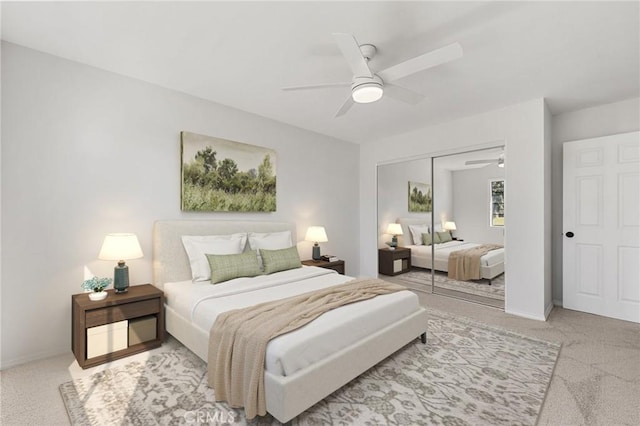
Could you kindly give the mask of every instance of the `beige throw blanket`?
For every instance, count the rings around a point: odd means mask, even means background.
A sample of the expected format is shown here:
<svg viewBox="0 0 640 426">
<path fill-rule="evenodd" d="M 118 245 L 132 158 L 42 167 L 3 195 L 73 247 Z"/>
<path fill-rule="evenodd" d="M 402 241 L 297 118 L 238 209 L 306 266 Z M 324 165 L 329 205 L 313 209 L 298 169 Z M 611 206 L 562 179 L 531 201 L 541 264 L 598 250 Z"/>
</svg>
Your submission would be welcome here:
<svg viewBox="0 0 640 426">
<path fill-rule="evenodd" d="M 448 278 L 456 280 L 464 280 L 481 279 L 480 258 L 491 250 L 502 248 L 504 246 L 497 244 L 484 244 L 473 248 L 455 251 L 450 253 L 448 260 Z"/>
<path fill-rule="evenodd" d="M 310 322 L 322 314 L 337 307 L 406 289 L 402 286 L 385 282 L 378 279 L 355 279 L 347 283 L 285 299 L 268 302 L 246 308 L 226 312 L 219 315 L 210 331 L 208 363 L 208 385 L 214 388 L 216 401 L 226 401 L 234 408 L 244 407 L 247 420 L 266 413 L 266 405 L 264 383 L 264 366 L 267 342 L 271 339 L 294 330 Z"/>
</svg>

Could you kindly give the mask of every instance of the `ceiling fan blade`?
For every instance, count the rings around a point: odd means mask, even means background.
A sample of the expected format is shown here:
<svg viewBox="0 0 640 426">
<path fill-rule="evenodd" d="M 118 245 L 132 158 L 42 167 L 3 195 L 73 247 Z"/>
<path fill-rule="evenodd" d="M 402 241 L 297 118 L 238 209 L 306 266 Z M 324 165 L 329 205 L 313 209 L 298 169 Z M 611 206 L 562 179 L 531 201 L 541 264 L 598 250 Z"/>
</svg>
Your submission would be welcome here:
<svg viewBox="0 0 640 426">
<path fill-rule="evenodd" d="M 355 77 L 374 77 L 368 66 L 367 61 L 363 56 L 359 46 L 354 36 L 350 34 L 340 33 L 332 33 L 333 36 Z"/>
<path fill-rule="evenodd" d="M 460 58 L 463 54 L 462 46 L 458 43 L 454 43 L 443 47 L 408 60 L 376 73 L 386 82 L 391 82 L 432 67 Z"/>
<path fill-rule="evenodd" d="M 497 159 L 488 159 L 484 160 L 469 160 L 465 162 L 465 165 L 484 164 L 498 163 L 500 161 Z"/>
<path fill-rule="evenodd" d="M 350 95 L 345 101 L 338 111 L 337 111 L 335 116 L 336 118 L 341 116 L 345 114 L 354 104 L 355 103 Z"/>
<path fill-rule="evenodd" d="M 418 93 L 402 87 L 387 83 L 384 86 L 384 95 L 387 95 L 392 98 L 406 103 L 408 104 L 415 105 L 422 101 L 426 97 L 423 95 Z"/>
<path fill-rule="evenodd" d="M 318 89 L 336 87 L 343 87 L 350 86 L 352 82 L 342 82 L 340 83 L 323 83 L 310 85 L 294 86 L 290 86 L 281 88 L 281 90 L 288 91 Z"/>
</svg>

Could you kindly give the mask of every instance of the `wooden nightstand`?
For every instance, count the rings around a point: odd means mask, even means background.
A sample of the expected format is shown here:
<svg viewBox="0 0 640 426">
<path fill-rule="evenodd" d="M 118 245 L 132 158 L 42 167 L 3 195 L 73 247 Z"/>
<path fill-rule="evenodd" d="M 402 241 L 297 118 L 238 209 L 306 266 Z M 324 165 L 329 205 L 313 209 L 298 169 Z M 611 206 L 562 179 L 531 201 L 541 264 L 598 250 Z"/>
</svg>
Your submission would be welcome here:
<svg viewBox="0 0 640 426">
<path fill-rule="evenodd" d="M 321 260 L 320 261 L 308 260 L 304 260 L 301 264 L 308 266 L 315 266 L 323 268 L 335 270 L 340 274 L 345 274 L 345 263 L 343 260 L 339 260 L 332 262 L 325 261 Z"/>
<path fill-rule="evenodd" d="M 407 272 L 411 269 L 411 249 L 403 247 L 398 247 L 394 250 L 390 250 L 387 248 L 382 248 L 378 250 L 379 273 L 382 274 L 392 276 Z"/>
<path fill-rule="evenodd" d="M 113 289 L 107 290 L 108 296 L 102 301 L 91 301 L 86 293 L 72 295 L 72 350 L 80 366 L 87 368 L 158 347 L 163 343 L 165 330 L 164 317 L 164 295 L 162 291 L 150 284 L 130 286 L 128 292 L 123 294 L 115 294 Z M 108 350 L 115 346 L 116 350 Z"/>
</svg>

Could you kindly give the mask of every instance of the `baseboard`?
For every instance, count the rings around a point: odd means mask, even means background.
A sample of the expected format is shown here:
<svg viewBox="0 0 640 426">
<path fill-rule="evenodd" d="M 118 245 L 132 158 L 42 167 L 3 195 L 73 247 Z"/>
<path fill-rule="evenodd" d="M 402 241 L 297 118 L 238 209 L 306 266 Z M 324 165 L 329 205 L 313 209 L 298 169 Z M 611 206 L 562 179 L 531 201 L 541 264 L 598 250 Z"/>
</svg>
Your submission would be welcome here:
<svg viewBox="0 0 640 426">
<path fill-rule="evenodd" d="M 28 356 L 23 356 L 10 359 L 0 359 L 0 370 L 4 370 L 24 364 L 45 359 L 48 358 L 65 354 L 71 352 L 67 349 L 68 350 L 60 349 L 55 350 L 45 351 L 33 354 L 29 354 Z"/>
<path fill-rule="evenodd" d="M 553 300 L 553 305 L 559 307 L 563 307 L 563 305 L 562 300 Z"/>
<path fill-rule="evenodd" d="M 546 321 L 546 317 L 544 315 L 542 316 L 533 315 L 526 313 L 516 312 L 518 311 L 507 310 L 505 307 L 505 313 L 525 318 L 538 321 Z"/>
</svg>

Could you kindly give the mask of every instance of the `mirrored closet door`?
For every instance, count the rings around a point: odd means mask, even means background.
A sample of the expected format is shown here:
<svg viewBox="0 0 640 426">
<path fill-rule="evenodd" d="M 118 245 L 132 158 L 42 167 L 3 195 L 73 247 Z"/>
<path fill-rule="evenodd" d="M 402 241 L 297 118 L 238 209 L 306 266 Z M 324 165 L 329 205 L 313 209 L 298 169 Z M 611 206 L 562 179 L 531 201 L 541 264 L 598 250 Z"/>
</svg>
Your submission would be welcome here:
<svg viewBox="0 0 640 426">
<path fill-rule="evenodd" d="M 496 147 L 433 158 L 434 182 L 434 203 L 447 207 L 440 212 L 440 220 L 435 222 L 434 266 L 434 276 L 433 289 L 434 293 L 460 298 L 497 307 L 504 308 L 505 281 L 504 270 L 504 247 L 505 205 L 504 198 L 505 164 L 503 147 Z"/>
<path fill-rule="evenodd" d="M 443 156 L 421 158 L 378 165 L 378 235 L 379 269 L 383 277 L 419 291 L 424 291 L 504 308 L 504 233 L 505 219 L 504 180 L 505 160 L 503 146 Z M 395 234 L 398 248 L 389 247 L 394 245 Z"/>
</svg>

